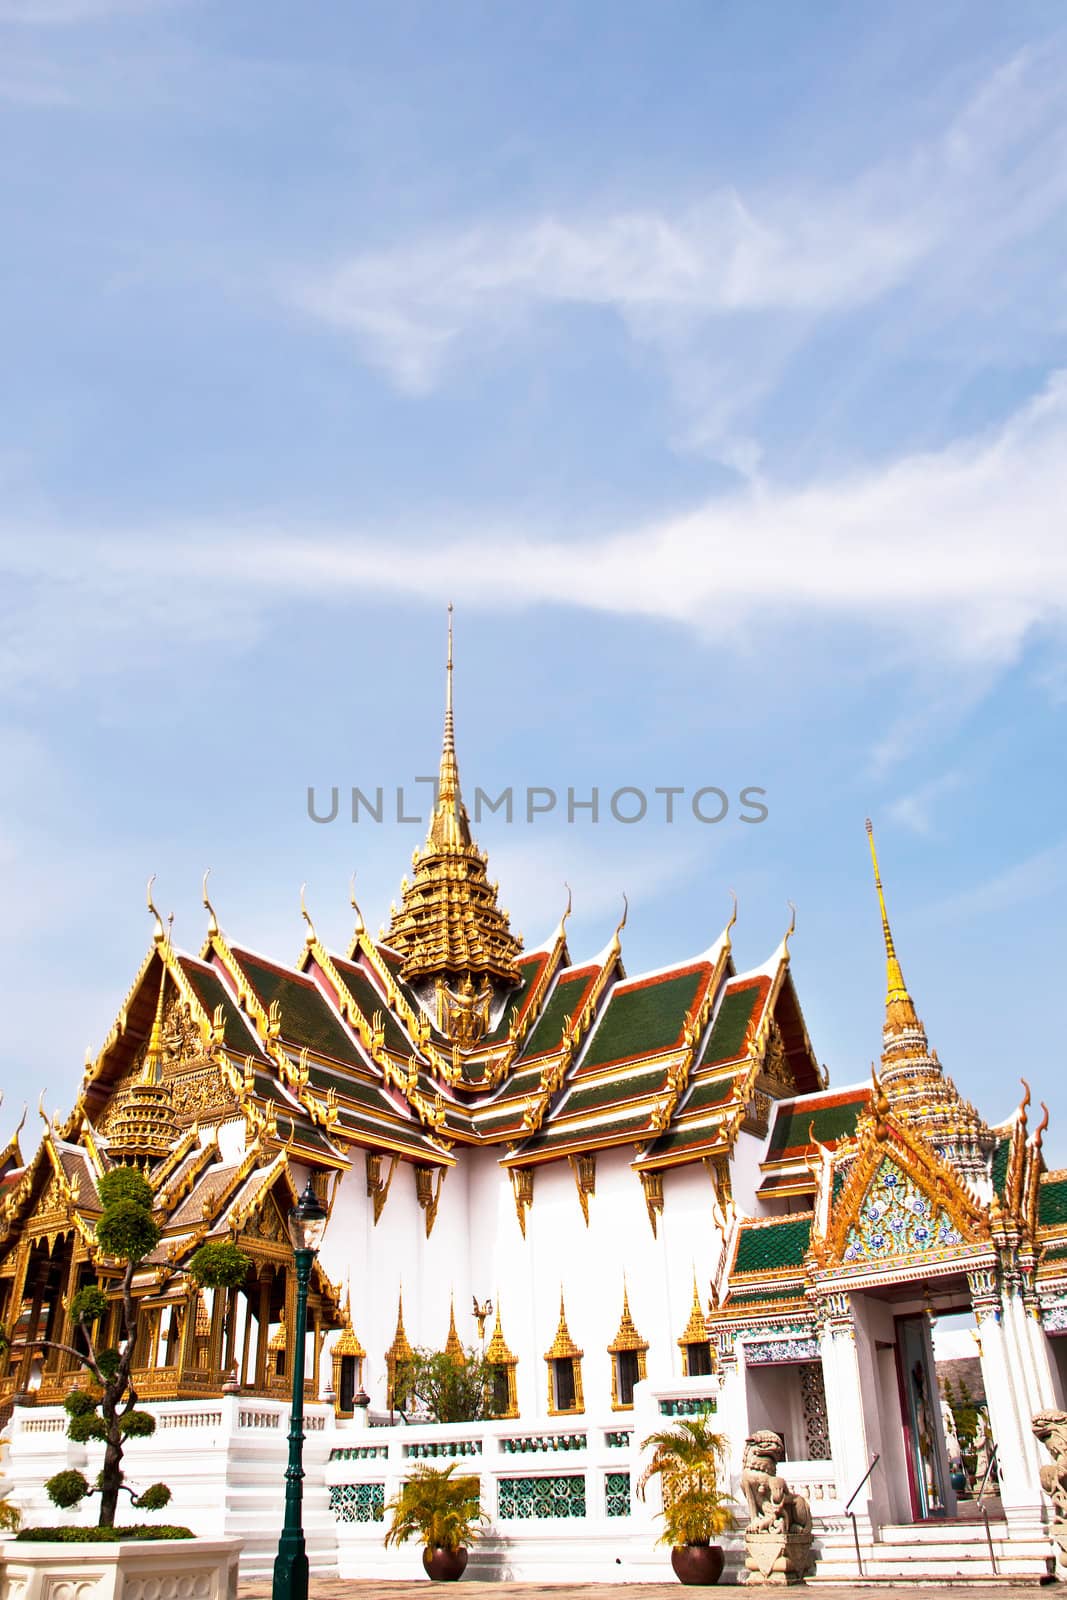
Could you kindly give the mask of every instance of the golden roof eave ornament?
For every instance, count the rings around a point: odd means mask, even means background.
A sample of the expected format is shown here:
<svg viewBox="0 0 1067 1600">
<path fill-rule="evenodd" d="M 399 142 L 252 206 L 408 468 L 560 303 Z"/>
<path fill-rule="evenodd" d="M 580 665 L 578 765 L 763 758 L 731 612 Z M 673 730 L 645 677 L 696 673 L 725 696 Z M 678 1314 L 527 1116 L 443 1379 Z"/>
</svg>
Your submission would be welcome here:
<svg viewBox="0 0 1067 1600">
<path fill-rule="evenodd" d="M 468 814 L 461 795 L 454 737 L 452 608 L 450 603 L 444 730 L 437 792 L 426 841 L 414 855 L 412 879 L 403 885 L 400 906 L 393 908 L 385 942 L 400 955 L 405 980 L 484 978 L 509 989 L 521 981 L 517 963 L 522 941 L 511 932 L 508 916 L 498 905 L 495 887 L 487 879 L 486 858 L 472 838 Z"/>
</svg>

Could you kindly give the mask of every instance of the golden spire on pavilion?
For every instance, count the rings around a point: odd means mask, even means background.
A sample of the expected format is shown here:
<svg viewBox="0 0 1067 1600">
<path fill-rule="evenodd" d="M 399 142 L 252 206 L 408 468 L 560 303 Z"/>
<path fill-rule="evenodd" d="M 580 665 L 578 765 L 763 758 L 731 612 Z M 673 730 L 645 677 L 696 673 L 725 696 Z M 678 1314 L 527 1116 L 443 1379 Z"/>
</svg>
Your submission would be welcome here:
<svg viewBox="0 0 1067 1600">
<path fill-rule="evenodd" d="M 879 1085 L 887 1107 L 900 1120 L 908 1124 L 967 1177 L 983 1176 L 992 1135 L 972 1105 L 965 1101 L 931 1049 L 923 1023 L 918 1016 L 902 972 L 888 918 L 870 818 L 866 824 L 885 942 L 887 978 L 886 1007 Z"/>
<path fill-rule="evenodd" d="M 429 978 L 461 981 L 461 994 L 455 1011 L 457 1043 L 472 1045 L 488 1023 L 488 988 L 475 1001 L 473 987 L 475 979 L 511 987 L 519 981 L 516 963 L 522 941 L 511 933 L 508 916 L 497 904 L 497 889 L 486 877 L 487 858 L 472 840 L 468 814 L 462 799 L 455 748 L 452 607 L 449 611 L 444 729 L 437 793 L 425 845 L 414 854 L 412 879 L 403 883 L 401 905 L 393 908 L 385 942 L 402 956 L 402 975 L 411 982 Z M 447 1023 L 455 1008 L 443 1003 L 440 1014 Z"/>
<path fill-rule="evenodd" d="M 167 965 L 162 953 L 164 946 L 157 938 L 157 947 L 161 953 L 161 975 L 153 1020 L 145 1054 L 143 1070 L 128 1092 L 117 1115 L 109 1137 L 109 1154 L 133 1158 L 160 1159 L 170 1153 L 177 1135 L 177 1121 L 169 1088 L 163 1077 L 164 1032 L 163 1027 L 165 993 L 167 982 Z"/>
<path fill-rule="evenodd" d="M 889 923 L 874 838 L 872 821 L 868 818 L 866 826 L 882 923 L 883 934 L 886 952 L 887 978 L 886 1012 L 887 1026 L 904 1024 L 917 1025 L 917 1019 L 912 999 L 905 983 Z"/>
</svg>

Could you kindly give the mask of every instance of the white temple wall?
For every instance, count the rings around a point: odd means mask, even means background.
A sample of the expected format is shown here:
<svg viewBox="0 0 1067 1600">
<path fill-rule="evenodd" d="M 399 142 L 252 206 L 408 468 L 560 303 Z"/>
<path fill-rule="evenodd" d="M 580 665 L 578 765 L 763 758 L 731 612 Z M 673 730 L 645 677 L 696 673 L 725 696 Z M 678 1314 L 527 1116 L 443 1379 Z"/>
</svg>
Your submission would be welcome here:
<svg viewBox="0 0 1067 1600">
<path fill-rule="evenodd" d="M 584 1353 L 583 1383 L 587 1413 L 611 1411 L 611 1364 L 607 1351 L 620 1322 L 625 1277 L 635 1326 L 649 1343 L 648 1373 L 666 1382 L 682 1375 L 678 1340 L 691 1312 L 694 1272 L 703 1306 L 724 1244 L 714 1214 L 714 1187 L 703 1164 L 665 1173 L 664 1209 L 653 1237 L 640 1180 L 632 1170 L 630 1150 L 605 1152 L 597 1158 L 596 1192 L 589 1197 L 589 1225 L 585 1224 L 570 1162 L 563 1160 L 538 1166 L 524 1239 L 517 1219 L 511 1183 L 493 1151 L 463 1150 L 461 1162 L 444 1179 L 434 1228 L 428 1240 L 410 1165 L 399 1165 L 376 1227 L 361 1157 L 342 1177 L 322 1248 L 323 1268 L 335 1282 L 351 1284 L 353 1323 L 367 1354 L 363 1379 L 375 1410 L 386 1406 L 385 1352 L 394 1338 L 398 1293 L 402 1284 L 406 1334 L 411 1344 L 442 1348 L 448 1330 L 450 1297 L 454 1295 L 457 1329 L 464 1344 L 478 1343 L 471 1298 L 500 1304 L 504 1336 L 519 1361 L 516 1374 L 520 1414 L 530 1419 L 548 1414 L 546 1356 L 556 1333 L 562 1284 L 570 1333 Z M 328 1343 L 318 1377 L 324 1382 L 329 1373 Z"/>
</svg>

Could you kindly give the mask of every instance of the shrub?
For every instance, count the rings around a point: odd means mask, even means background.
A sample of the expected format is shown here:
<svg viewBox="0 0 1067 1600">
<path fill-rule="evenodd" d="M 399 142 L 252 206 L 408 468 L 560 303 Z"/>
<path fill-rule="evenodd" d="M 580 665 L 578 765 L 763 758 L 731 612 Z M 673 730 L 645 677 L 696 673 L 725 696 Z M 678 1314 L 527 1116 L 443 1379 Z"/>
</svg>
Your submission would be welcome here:
<svg viewBox="0 0 1067 1600">
<path fill-rule="evenodd" d="M 126 1527 L 109 1526 L 103 1527 L 40 1526 L 20 1530 L 15 1537 L 18 1541 L 28 1542 L 89 1543 L 134 1540 L 142 1541 L 172 1539 L 192 1539 L 195 1535 L 187 1527 L 172 1525 L 137 1524 Z"/>
<path fill-rule="evenodd" d="M 172 1497 L 169 1487 L 160 1481 L 149 1487 L 136 1497 L 135 1503 L 138 1508 L 150 1511 L 161 1510 L 169 1503 Z"/>
<path fill-rule="evenodd" d="M 132 1263 L 138 1263 L 153 1250 L 159 1241 L 160 1231 L 148 1210 L 132 1200 L 123 1199 L 106 1208 L 96 1226 L 97 1237 L 104 1251 L 110 1256 Z"/>
<path fill-rule="evenodd" d="M 73 1509 L 91 1492 L 90 1485 L 84 1474 L 76 1469 L 68 1469 L 55 1474 L 45 1482 L 44 1487 L 51 1501 L 62 1509 Z"/>
<path fill-rule="evenodd" d="M 79 1324 L 94 1323 L 107 1313 L 109 1306 L 108 1297 L 98 1286 L 90 1285 L 79 1290 L 72 1296 L 69 1308 L 72 1319 Z"/>
<path fill-rule="evenodd" d="M 78 1417 L 95 1412 L 97 1402 L 87 1393 L 77 1389 L 71 1391 L 62 1402 L 69 1417 Z"/>
<path fill-rule="evenodd" d="M 119 1423 L 120 1429 L 124 1437 L 133 1438 L 144 1438 L 151 1437 L 156 1429 L 156 1420 L 149 1412 L 137 1410 L 130 1410 L 123 1414 Z"/>
<path fill-rule="evenodd" d="M 244 1281 L 251 1265 L 250 1257 L 237 1246 L 229 1242 L 216 1241 L 201 1246 L 191 1257 L 187 1269 L 190 1277 L 201 1287 L 230 1289 L 239 1287 Z"/>
<path fill-rule="evenodd" d="M 131 1202 L 141 1208 L 151 1211 L 154 1198 L 151 1186 L 137 1167 L 117 1166 L 98 1179 L 97 1188 L 104 1208 L 108 1209 L 121 1202 Z"/>
</svg>

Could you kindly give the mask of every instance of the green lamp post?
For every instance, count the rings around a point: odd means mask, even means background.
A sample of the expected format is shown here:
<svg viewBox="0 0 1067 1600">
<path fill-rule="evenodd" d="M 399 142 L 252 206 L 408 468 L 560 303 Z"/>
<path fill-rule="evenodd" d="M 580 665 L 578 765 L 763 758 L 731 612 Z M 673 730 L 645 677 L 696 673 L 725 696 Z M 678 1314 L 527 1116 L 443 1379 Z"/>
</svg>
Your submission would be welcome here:
<svg viewBox="0 0 1067 1600">
<path fill-rule="evenodd" d="M 308 1288 L 312 1264 L 318 1251 L 325 1228 L 327 1213 L 314 1191 L 309 1177 L 303 1193 L 289 1214 L 288 1227 L 294 1251 L 297 1286 L 295 1337 L 292 1350 L 293 1386 L 286 1479 L 284 1521 L 273 1573 L 272 1600 L 308 1600 L 309 1568 L 302 1523 L 304 1377 Z"/>
</svg>

